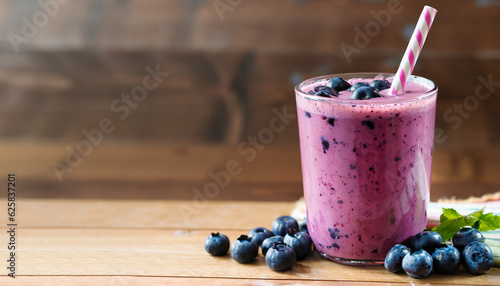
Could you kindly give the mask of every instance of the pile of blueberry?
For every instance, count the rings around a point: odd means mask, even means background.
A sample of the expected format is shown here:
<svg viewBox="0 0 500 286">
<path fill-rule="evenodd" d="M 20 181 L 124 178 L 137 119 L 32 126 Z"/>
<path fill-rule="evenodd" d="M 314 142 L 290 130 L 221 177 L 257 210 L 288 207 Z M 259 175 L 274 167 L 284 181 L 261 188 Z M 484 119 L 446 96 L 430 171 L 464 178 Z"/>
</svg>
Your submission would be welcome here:
<svg viewBox="0 0 500 286">
<path fill-rule="evenodd" d="M 329 98 L 334 97 L 338 97 L 340 91 L 348 90 L 353 92 L 350 99 L 359 99 L 363 100 L 372 98 L 381 97 L 379 91 L 386 89 L 390 87 L 390 83 L 386 80 L 374 80 L 369 83 L 363 82 L 358 82 L 352 85 L 340 77 L 336 77 L 328 80 L 325 86 L 316 86 L 313 90 L 309 91 L 309 94 Z"/>
<path fill-rule="evenodd" d="M 452 245 L 443 243 L 441 235 L 432 231 L 425 231 L 418 234 L 413 237 L 410 242 L 410 249 L 402 244 L 395 245 L 388 253 L 383 264 L 387 270 L 394 273 L 404 270 L 410 277 L 417 278 L 423 278 L 428 276 L 433 270 L 438 273 L 443 274 L 454 274 L 462 264 L 469 273 L 477 275 L 485 273 L 493 266 L 494 258 L 491 248 L 483 242 L 483 236 L 477 229 L 466 227 L 459 230 L 454 236 L 452 240 Z"/>
<path fill-rule="evenodd" d="M 293 217 L 287 216 L 280 216 L 273 221 L 271 231 L 263 227 L 258 227 L 253 229 L 246 235 L 242 235 L 235 241 L 231 244 L 231 255 L 233 259 L 240 263 L 251 263 L 257 257 L 259 246 L 265 258 L 266 263 L 269 268 L 275 271 L 284 271 L 292 268 L 296 261 L 305 259 L 311 251 L 312 245 L 312 241 L 308 233 L 306 223 L 300 225 L 300 232 L 298 223 Z M 213 233 L 205 239 L 204 245 L 207 252 L 215 256 L 222 256 L 227 254 L 230 244 L 228 237 L 226 235 L 218 233 Z"/>
</svg>

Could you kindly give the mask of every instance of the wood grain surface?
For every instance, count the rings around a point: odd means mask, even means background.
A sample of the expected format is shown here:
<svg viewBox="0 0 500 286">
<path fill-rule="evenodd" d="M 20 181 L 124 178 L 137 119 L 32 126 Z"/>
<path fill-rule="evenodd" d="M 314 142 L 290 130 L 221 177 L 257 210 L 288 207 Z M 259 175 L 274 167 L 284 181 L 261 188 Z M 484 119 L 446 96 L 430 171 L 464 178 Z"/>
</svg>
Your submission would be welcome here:
<svg viewBox="0 0 500 286">
<path fill-rule="evenodd" d="M 260 151 L 255 151 L 255 156 L 248 160 L 250 155 L 240 153 L 237 146 L 224 144 L 140 144 L 106 143 L 95 147 L 92 153 L 84 157 L 73 167 L 69 166 L 61 175 L 63 180 L 59 181 L 53 166 L 54 162 L 67 164 L 67 146 L 74 147 L 75 145 L 54 144 L 49 142 L 20 144 L 3 140 L 0 144 L 0 171 L 17 173 L 20 186 L 19 196 L 23 198 L 35 197 L 41 198 L 122 199 L 190 199 L 195 195 L 193 189 L 201 189 L 214 180 L 215 175 L 226 171 L 228 162 L 237 162 L 240 172 L 236 175 L 230 177 L 225 187 L 221 188 L 216 200 L 294 201 L 302 197 L 302 183 L 299 148 L 297 143 L 283 144 L 272 142 Z M 498 162 L 500 162 L 500 151 L 494 149 L 489 151 L 478 150 L 463 152 L 437 147 L 434 152 L 431 199 L 436 200 L 443 197 L 454 197 L 461 198 L 495 192 L 499 190 L 498 171 Z M 7 196 L 3 192 L 0 197 Z"/>
<path fill-rule="evenodd" d="M 195 282 L 222 285 L 234 284 L 277 285 L 292 283 L 311 285 L 323 285 L 328 281 L 345 285 L 357 285 L 362 282 L 378 285 L 394 284 L 459 285 L 498 285 L 500 281 L 500 270 L 494 267 L 487 274 L 478 276 L 470 275 L 462 268 L 453 276 L 434 274 L 423 280 L 409 278 L 406 274 L 392 274 L 381 266 L 365 267 L 346 266 L 324 260 L 316 252 L 305 260 L 295 264 L 292 270 L 282 273 L 274 272 L 268 269 L 261 254 L 253 263 L 246 265 L 238 264 L 227 255 L 222 257 L 212 257 L 204 251 L 203 241 L 213 230 L 225 233 L 232 241 L 255 226 L 269 227 L 276 216 L 290 213 L 293 203 L 235 202 L 210 202 L 200 215 L 193 217 L 187 225 L 177 207 L 181 204 L 190 204 L 192 201 L 106 201 L 34 199 L 26 199 L 19 202 L 17 235 L 19 248 L 17 253 L 18 277 L 16 281 L 27 286 L 32 281 L 41 281 L 68 283 L 77 285 L 87 283 L 117 283 L 114 285 L 133 285 L 143 283 L 188 283 Z M 0 278 L 4 285 L 12 284 L 12 278 L 4 276 Z M 8 252 L 3 248 L 1 253 L 4 257 Z M 3 230 L 2 237 L 6 240 L 6 234 Z"/>
</svg>

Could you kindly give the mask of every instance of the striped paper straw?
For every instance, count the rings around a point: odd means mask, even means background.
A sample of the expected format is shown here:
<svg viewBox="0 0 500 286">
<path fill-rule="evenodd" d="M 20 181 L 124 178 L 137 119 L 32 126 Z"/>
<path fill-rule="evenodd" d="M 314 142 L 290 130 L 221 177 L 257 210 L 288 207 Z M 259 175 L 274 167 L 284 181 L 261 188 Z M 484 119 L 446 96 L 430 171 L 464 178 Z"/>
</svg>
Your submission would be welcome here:
<svg viewBox="0 0 500 286">
<path fill-rule="evenodd" d="M 394 78 L 390 89 L 389 94 L 395 95 L 399 93 L 404 93 L 406 83 L 412 72 L 415 64 L 423 46 L 428 33 L 437 12 L 436 9 L 429 6 L 425 6 L 420 16 L 404 55 L 397 72 Z"/>
</svg>

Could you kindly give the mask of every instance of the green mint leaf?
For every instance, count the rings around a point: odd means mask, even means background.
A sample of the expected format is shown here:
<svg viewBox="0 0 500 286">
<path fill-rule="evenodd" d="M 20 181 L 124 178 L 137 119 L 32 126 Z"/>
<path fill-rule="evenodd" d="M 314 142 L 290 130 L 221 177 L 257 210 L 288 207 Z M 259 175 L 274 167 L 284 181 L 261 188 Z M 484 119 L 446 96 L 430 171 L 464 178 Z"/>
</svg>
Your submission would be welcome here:
<svg viewBox="0 0 500 286">
<path fill-rule="evenodd" d="M 465 226 L 474 226 L 479 220 L 475 216 L 467 215 L 463 217 L 466 224 Z"/>
<path fill-rule="evenodd" d="M 478 219 L 472 226 L 472 228 L 479 229 L 479 225 L 480 221 Z"/>
<path fill-rule="evenodd" d="M 488 214 L 482 214 L 478 219 L 478 228 L 476 228 L 480 231 L 488 231 L 493 230 L 500 229 L 500 217 L 499 215 L 495 215 L 491 213 L 486 213 Z"/>
<path fill-rule="evenodd" d="M 484 209 L 479 210 L 465 216 L 460 215 L 457 211 L 451 208 L 443 208 L 443 213 L 440 218 L 440 225 L 436 226 L 431 230 L 438 232 L 442 237 L 444 241 L 450 239 L 463 227 L 468 226 L 472 226 L 480 231 L 484 231 L 500 229 L 500 216 L 492 214 L 493 213 L 484 214 Z"/>
<path fill-rule="evenodd" d="M 432 230 L 438 233 L 442 236 L 443 241 L 449 240 L 450 239 L 463 227 L 468 225 L 464 217 L 461 217 L 449 220 L 448 220 L 433 228 Z"/>
<path fill-rule="evenodd" d="M 479 219 L 480 216 L 483 215 L 484 207 L 483 209 L 476 211 L 466 216 L 470 216 L 473 217 L 477 219 Z"/>
<path fill-rule="evenodd" d="M 443 223 L 449 220 L 457 219 L 463 217 L 457 211 L 452 208 L 442 208 L 443 212 L 441 216 L 440 217 L 440 223 Z"/>
</svg>

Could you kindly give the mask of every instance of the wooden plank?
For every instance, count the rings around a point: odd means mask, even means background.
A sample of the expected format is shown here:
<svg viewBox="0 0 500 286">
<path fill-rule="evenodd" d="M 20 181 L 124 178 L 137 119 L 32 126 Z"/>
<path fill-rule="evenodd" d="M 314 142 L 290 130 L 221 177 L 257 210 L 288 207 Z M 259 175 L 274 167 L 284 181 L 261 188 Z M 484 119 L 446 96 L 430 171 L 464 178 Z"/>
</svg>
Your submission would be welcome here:
<svg viewBox="0 0 500 286">
<path fill-rule="evenodd" d="M 24 198 L 81 199 L 93 199 L 112 200 L 116 199 L 127 200 L 191 200 L 195 195 L 195 190 L 202 190 L 211 180 L 181 180 L 159 179 L 137 180 L 114 179 L 110 180 L 102 179 L 97 180 L 81 179 L 70 179 L 62 183 L 40 179 L 30 179 L 26 181 L 23 180 L 20 196 Z M 220 201 L 264 201 L 285 202 L 295 201 L 303 195 L 302 182 L 233 182 L 221 189 L 215 200 Z"/>
<path fill-rule="evenodd" d="M 33 110 L 25 107 L 7 110 L 0 115 L 0 119 L 3 123 L 0 127 L 0 133 L 5 139 L 60 140 L 80 140 L 85 138 L 82 134 L 83 129 L 89 131 L 99 127 L 100 121 L 105 118 L 109 119 L 115 127 L 112 133 L 108 134 L 108 140 L 128 140 L 135 141 L 139 138 L 144 141 L 158 140 L 195 141 L 206 141 L 225 142 L 226 134 L 230 126 L 228 109 L 222 98 L 215 96 L 203 96 L 179 93 L 175 95 L 184 99 L 184 101 L 160 99 L 160 95 L 156 93 L 148 95 L 147 101 L 137 104 L 135 109 L 128 108 L 124 102 L 114 106 L 121 109 L 112 109 L 112 104 L 120 98 L 120 94 L 116 93 L 106 99 L 102 98 L 91 104 L 87 103 L 78 104 L 85 99 L 78 99 L 71 103 L 64 103 L 70 100 L 64 95 L 53 97 L 54 102 L 60 100 L 60 105 Z M 183 122 L 181 128 L 172 122 Z M 103 89 L 97 90 L 102 93 Z M 27 102 L 31 98 L 26 98 Z M 169 106 L 162 109 L 165 105 Z"/>
<path fill-rule="evenodd" d="M 56 57 L 52 54 L 41 54 L 31 55 L 32 62 L 26 62 L 19 56 L 15 55 L 3 64 L 7 69 L 3 72 L 5 87 L 2 99 L 2 124 L 0 134 L 5 138 L 27 137 L 48 139 L 79 139 L 82 130 L 92 128 L 97 125 L 102 118 L 111 118 L 115 124 L 123 126 L 107 136 L 117 140 L 155 140 L 235 142 L 240 138 L 244 124 L 242 113 L 244 109 L 239 99 L 229 90 L 220 86 L 230 84 L 231 79 L 227 79 L 227 73 L 236 67 L 240 55 L 226 56 L 224 60 L 218 60 L 216 56 L 199 53 L 175 53 L 165 57 L 155 59 L 155 54 L 143 53 L 131 53 L 128 59 L 120 53 L 105 56 L 92 53 L 79 54 L 68 52 Z M 144 76 L 148 74 L 145 67 L 156 69 L 158 63 L 161 71 L 171 73 L 157 87 L 147 92 L 143 101 L 130 99 L 132 106 L 121 99 L 123 95 L 130 95 L 135 86 L 141 86 Z M 171 122 L 182 122 L 182 128 Z M 11 82 L 6 78 L 15 78 Z"/>
<path fill-rule="evenodd" d="M 116 93 L 121 94 L 137 84 L 141 84 L 143 76 L 147 74 L 146 67 L 160 65 L 160 70 L 171 73 L 159 86 L 172 92 L 193 91 L 200 93 L 218 91 L 221 87 L 232 89 L 235 79 L 253 96 L 258 96 L 259 100 L 251 104 L 259 104 L 260 100 L 268 99 L 264 102 L 276 104 L 293 97 L 293 87 L 299 80 L 324 74 L 366 71 L 375 71 L 396 72 L 401 55 L 390 51 L 382 50 L 375 53 L 361 54 L 352 57 L 352 62 L 346 62 L 342 53 L 311 50 L 288 51 L 260 50 L 255 51 L 180 49 L 172 48 L 166 50 L 112 51 L 88 51 L 34 52 L 18 54 L 0 53 L 1 83 L 18 88 L 48 93 L 75 88 L 85 90 L 107 86 L 112 90 L 125 89 Z M 440 96 L 455 99 L 459 96 L 474 95 L 476 86 L 480 84 L 479 76 L 487 77 L 490 73 L 494 81 L 499 81 L 496 77 L 500 55 L 496 52 L 454 54 L 424 51 L 420 56 L 414 73 L 434 80 L 440 88 Z M 85 91 L 86 98 L 96 98 L 105 95 Z M 494 96 L 489 101 L 497 100 Z M 457 84 L 458 78 L 461 84 Z"/>
<path fill-rule="evenodd" d="M 494 115 L 498 114 L 498 110 L 500 110 L 500 101 L 498 100 L 490 100 L 492 101 L 488 101 L 487 108 L 487 112 L 488 126 L 487 124 L 488 133 L 490 137 L 490 141 L 492 145 L 499 145 L 500 143 L 500 124 L 498 124 L 498 118 Z"/>
<path fill-rule="evenodd" d="M 344 41 L 353 45 L 356 31 L 355 27 L 365 30 L 367 23 L 376 21 L 372 13 L 384 13 L 380 11 L 388 10 L 388 4 L 384 1 L 375 1 L 295 2 L 277 1 L 272 3 L 261 1 L 254 1 L 234 7 L 234 11 L 224 13 L 224 21 L 214 17 L 213 8 L 208 5 L 202 6 L 199 19 L 200 25 L 193 29 L 193 42 L 200 46 L 243 48 L 249 46 L 256 46 L 261 49 L 285 49 L 302 48 L 307 50 L 313 47 L 317 50 L 340 50 L 339 44 Z M 488 30 L 492 28 L 486 19 L 492 22 L 497 22 L 498 7 L 479 7 L 472 2 L 456 7 L 452 1 L 429 1 L 428 4 L 442 11 L 433 25 L 433 30 L 426 45 L 426 50 L 459 51 L 497 47 L 485 38 L 463 44 L 460 35 L 469 34 L 474 35 L 476 27 L 483 27 Z M 407 43 L 408 27 L 414 26 L 422 8 L 421 2 L 399 2 L 400 12 L 392 15 L 386 26 L 369 39 L 368 49 L 377 50 L 394 48 L 398 46 L 402 53 Z M 464 22 L 458 23 L 454 20 L 455 13 L 470 15 L 475 27 Z M 268 21 L 276 18 L 280 20 L 270 25 Z M 462 33 L 454 33 L 455 29 L 459 29 Z M 349 17 L 345 17 L 345 13 L 349 13 Z M 277 16 L 276 11 L 282 12 Z"/>
<path fill-rule="evenodd" d="M 352 57 L 352 62 L 347 62 L 341 54 L 321 51 L 311 52 L 307 51 L 282 53 L 270 51 L 263 51 L 255 54 L 254 63 L 250 66 L 245 84 L 251 98 L 256 98 L 255 102 L 250 102 L 256 105 L 261 104 L 267 100 L 274 103 L 294 99 L 293 89 L 294 85 L 305 79 L 322 75 L 366 71 L 395 73 L 399 65 L 401 55 L 392 52 L 382 51 L 368 55 L 362 54 Z M 497 73 L 500 60 L 498 56 L 486 59 L 471 54 L 467 55 L 439 54 L 423 51 L 414 70 L 413 74 L 423 76 L 434 81 L 439 88 L 439 98 L 454 99 L 463 99 L 467 96 L 474 95 L 477 86 L 482 84 L 478 77 L 487 78 L 490 73 L 493 81 L 499 81 Z M 491 96 L 487 102 L 498 101 L 497 97 Z M 457 84 L 458 78 L 461 84 Z"/>
<path fill-rule="evenodd" d="M 4 54 L 0 56 L 2 82 L 1 115 L 0 133 L 4 138 L 40 140 L 79 140 L 83 129 L 92 129 L 101 118 L 109 117 L 121 126 L 107 137 L 113 140 L 141 141 L 164 140 L 180 142 L 193 141 L 237 143 L 257 134 L 264 128 L 268 127 L 271 119 L 276 116 L 274 110 L 295 113 L 293 86 L 296 81 L 321 74 L 365 70 L 395 71 L 398 62 L 394 54 L 382 52 L 375 55 L 362 55 L 349 64 L 343 61 L 341 56 L 325 52 L 286 52 L 260 51 L 253 54 L 175 49 L 161 52 L 65 52 L 58 56 L 50 53 L 38 53 L 18 55 Z M 455 109 L 455 105 L 464 105 L 482 83 L 477 78 L 491 76 L 498 73 L 499 59 L 480 58 L 476 55 L 440 56 L 430 53 L 421 56 L 415 72 L 435 80 L 440 87 L 437 115 L 437 127 L 448 130 L 455 125 L 455 119 L 444 118 L 446 111 Z M 498 144 L 495 120 L 499 98 L 491 96 L 486 100 L 480 100 L 478 109 L 471 114 L 457 130 L 450 130 L 447 145 L 450 149 L 474 148 L 486 148 L 488 144 Z M 145 73 L 144 66 L 157 64 L 171 73 L 159 87 L 149 92 L 147 99 L 131 110 L 130 116 L 124 121 L 117 118 L 124 113 L 111 110 L 111 104 L 124 93 L 129 93 L 134 86 L 141 83 Z M 285 129 L 275 136 L 276 142 L 298 142 L 297 124 L 294 119 Z M 182 128 L 174 122 L 182 122 Z"/>
<path fill-rule="evenodd" d="M 374 14 L 388 10 L 387 1 L 318 1 L 252 1 L 231 6 L 222 15 L 211 2 L 189 1 L 135 1 L 91 1 L 86 3 L 72 2 L 59 6 L 58 10 L 27 44 L 23 44 L 24 51 L 46 49 L 56 50 L 93 48 L 102 49 L 139 49 L 177 47 L 193 47 L 209 49 L 245 49 L 249 48 L 283 50 L 292 49 L 303 49 L 340 50 L 339 44 L 344 41 L 352 44 L 356 27 L 365 30 L 367 23 L 375 22 Z M 490 3 L 467 2 L 457 6 L 453 0 L 443 1 L 429 1 L 429 5 L 436 7 L 440 12 L 426 46 L 427 51 L 437 50 L 454 52 L 496 48 L 500 45 L 497 38 L 487 36 L 498 34 L 497 24 L 498 6 Z M 408 28 L 415 24 L 422 6 L 419 2 L 401 1 L 396 12 L 389 14 L 390 18 L 370 40 L 368 49 L 394 49 L 402 52 L 407 42 Z M 31 20 L 34 14 L 43 9 L 38 5 L 28 5 L 18 1 L 3 1 L 0 10 L 2 17 L 10 25 L 3 25 L 0 34 L 7 35 L 10 31 L 22 35 L 23 16 Z M 9 41 L 3 41 L 1 49 L 13 51 Z M 456 21 L 456 15 L 467 15 L 468 21 Z"/>
<path fill-rule="evenodd" d="M 66 158 L 67 154 L 73 154 L 66 150 L 66 144 L 75 150 L 77 143 L 56 144 L 44 142 L 38 143 L 12 144 L 5 141 L 0 148 L 6 152 L 2 152 L 2 156 L 6 163 L 1 169 L 22 172 L 28 177 L 32 176 L 50 180 L 58 179 L 52 169 L 52 162 L 57 161 L 68 166 L 73 166 L 75 175 L 96 179 L 103 178 L 114 178 L 110 173 L 124 177 L 142 179 L 166 176 L 171 178 L 184 179 L 206 179 L 208 172 L 224 162 L 224 158 L 219 157 L 223 152 L 224 146 L 216 145 L 207 145 L 194 148 L 175 144 L 170 149 L 160 144 L 151 144 L 142 148 L 135 149 L 139 146 L 129 145 L 103 144 L 95 147 L 92 153 L 82 159 L 80 165 L 68 164 Z M 102 167 L 101 171 L 95 172 L 91 170 L 98 165 Z M 96 177 L 102 170 L 109 170 L 104 174 Z M 117 157 L 121 158 L 122 162 L 115 161 Z M 166 171 L 166 167 L 170 168 L 174 172 Z M 127 156 L 115 156 L 119 154 L 127 154 Z M 197 161 L 196 166 L 190 163 Z M 33 161 L 29 158 L 38 158 Z M 136 166 L 132 169 L 128 166 Z M 112 155 L 113 151 L 118 153 Z"/>
<path fill-rule="evenodd" d="M 183 146 L 178 144 L 127 144 L 105 143 L 95 147 L 91 154 L 82 158 L 78 165 L 68 165 L 65 157 L 69 154 L 65 147 L 76 148 L 76 143 L 24 142 L 20 144 L 15 141 L 1 141 L 0 146 L 0 170 L 18 173 L 20 180 L 20 196 L 41 198 L 152 199 L 192 199 L 194 195 L 193 189 L 203 190 L 210 182 L 214 182 L 214 174 L 226 173 L 228 162 L 238 162 L 241 171 L 235 176 L 231 176 L 226 188 L 222 188 L 216 200 L 242 200 L 295 201 L 302 195 L 302 187 L 299 146 L 293 144 L 271 143 L 261 151 L 255 150 L 255 159 L 239 152 L 237 146 L 214 144 L 192 144 Z M 468 197 L 473 193 L 477 195 L 498 191 L 499 186 L 496 166 L 500 160 L 500 153 L 495 148 L 474 150 L 448 149 L 449 144 L 437 145 L 434 152 L 431 199 L 435 200 L 444 196 Z M 52 165 L 55 161 L 67 165 L 72 172 L 62 172 L 63 181 L 59 182 Z"/>
<path fill-rule="evenodd" d="M 202 230 L 209 233 L 218 229 L 231 230 L 238 230 L 244 233 L 257 226 L 271 227 L 272 221 L 278 216 L 291 214 L 294 207 L 294 202 L 246 202 L 236 201 L 224 202 L 208 200 L 205 204 L 200 200 L 159 200 L 155 201 L 147 200 L 88 200 L 82 199 L 78 200 L 64 199 L 26 199 L 20 198 L 18 202 L 19 208 L 16 219 L 23 228 L 80 228 L 111 229 L 115 228 L 126 229 L 164 229 L 184 231 L 197 231 Z M 191 213 L 181 211 L 182 207 L 195 212 Z M 229 219 L 232 217 L 238 217 L 238 219 Z"/>
<path fill-rule="evenodd" d="M 61 184 L 57 182 L 51 182 L 41 179 L 23 181 L 20 194 L 21 198 L 64 199 L 91 199 L 112 200 L 116 199 L 125 200 L 191 200 L 195 195 L 194 189 L 202 190 L 209 181 L 187 181 L 155 180 L 142 181 L 132 180 L 77 180 L 71 179 Z M 282 183 L 264 182 L 257 183 L 243 182 L 232 182 L 225 188 L 220 190 L 216 198 L 217 201 L 258 201 L 291 202 L 298 200 L 303 194 L 302 182 L 286 182 Z M 435 201 L 444 197 L 453 197 L 465 199 L 472 195 L 477 196 L 496 192 L 499 188 L 499 182 L 489 182 L 477 179 L 468 180 L 448 180 L 432 182 L 430 201 Z"/>
<path fill-rule="evenodd" d="M 93 42 L 105 47 L 116 47 L 116 40 L 122 39 L 120 47 L 130 49 L 139 47 L 163 46 L 167 43 L 173 44 L 185 42 L 184 38 L 186 30 L 184 26 L 188 24 L 191 17 L 186 19 L 187 15 L 193 14 L 193 3 L 182 3 L 174 1 L 150 1 L 146 2 L 140 1 L 125 2 L 109 1 L 92 1 L 85 3 L 69 3 L 58 5 L 59 10 L 50 17 L 48 23 L 38 30 L 35 36 L 28 44 L 24 45 L 23 51 L 42 47 L 47 48 L 78 49 L 89 45 L 85 43 Z M 15 1 L 7 1 L 2 3 L 1 10 L 4 18 L 10 20 L 12 25 L 3 25 L 2 34 L 13 32 L 23 35 L 21 17 L 31 20 L 34 14 L 43 9 L 38 5 L 28 5 Z M 147 39 L 148 44 L 143 46 L 140 42 Z M 4 49 L 13 49 L 9 46 Z M 153 40 L 152 35 L 156 35 Z"/>
<path fill-rule="evenodd" d="M 439 87 L 436 127 L 443 129 L 449 137 L 446 141 L 447 148 L 459 150 L 464 149 L 476 149 L 487 148 L 497 138 L 495 114 L 495 106 L 499 106 L 500 98 L 492 96 L 484 100 L 477 99 L 476 89 L 484 84 L 478 78 L 486 78 L 492 75 L 493 81 L 500 81 L 493 76 L 498 68 L 483 65 L 484 60 L 477 59 L 473 57 L 462 56 L 455 58 L 446 56 L 442 57 L 431 54 L 422 54 L 414 73 L 434 80 Z M 271 109 L 276 108 L 280 109 L 285 107 L 292 113 L 295 109 L 293 89 L 294 84 L 304 79 L 320 75 L 363 70 L 380 71 L 395 71 L 399 62 L 393 54 L 381 52 L 376 55 L 356 57 L 349 65 L 341 56 L 329 53 L 306 53 L 260 53 L 256 55 L 254 63 L 249 70 L 247 79 L 244 85 L 249 97 L 248 105 L 250 109 L 247 131 L 248 135 L 254 134 L 267 124 L 272 116 Z M 296 140 L 297 129 L 295 123 L 280 134 L 286 141 Z M 476 99 L 479 106 L 470 108 Z M 482 87 L 481 92 L 490 92 Z M 461 81 L 461 85 L 457 85 L 457 78 Z M 461 120 L 457 129 L 457 120 Z M 490 59 L 499 64 L 497 59 Z"/>
<path fill-rule="evenodd" d="M 11 278 L 0 277 L 0 282 L 3 285 L 32 285 L 36 284 L 51 285 L 73 285 L 77 286 L 84 285 L 110 285 L 117 286 L 136 285 L 140 286 L 159 285 L 171 285 L 175 286 L 196 285 L 215 285 L 219 286 L 232 285 L 260 286 L 261 285 L 269 286 L 276 285 L 305 285 L 322 286 L 335 284 L 341 286 L 353 286 L 366 285 L 366 282 L 340 281 L 319 281 L 292 279 L 281 280 L 275 279 L 258 279 L 236 278 L 209 278 L 187 277 L 158 277 L 142 276 L 138 277 L 124 274 L 119 276 L 18 276 L 15 280 Z M 408 283 L 380 282 L 375 282 L 371 281 L 369 285 L 380 286 L 401 286 L 408 285 Z M 437 285 L 435 284 L 425 284 L 428 285 Z"/>
<path fill-rule="evenodd" d="M 19 266 L 18 275 L 111 275 L 158 276 L 228 278 L 275 279 L 296 279 L 370 282 L 368 281 L 408 283 L 416 281 L 405 274 L 393 274 L 385 270 L 382 266 L 372 267 L 355 267 L 342 265 L 324 260 L 316 253 L 305 260 L 295 264 L 291 271 L 276 273 L 267 268 L 263 256 L 259 255 L 255 262 L 247 265 L 238 264 L 227 255 L 222 257 L 212 257 L 204 251 L 203 241 L 208 233 L 204 231 L 178 231 L 166 229 L 87 229 L 73 228 L 69 229 L 51 228 L 40 229 L 18 228 L 18 237 L 22 247 L 18 253 L 17 262 Z M 425 279 L 425 283 L 450 284 L 498 285 L 500 281 L 500 269 L 494 268 L 484 275 L 478 276 L 468 274 L 463 268 L 454 276 L 434 274 Z M 232 241 L 240 235 L 241 231 L 224 231 Z M 7 251 L 3 250 L 0 253 L 5 257 Z"/>
<path fill-rule="evenodd" d="M 267 145 L 262 151 L 255 150 L 255 156 L 250 158 L 248 154 L 239 154 L 237 146 L 217 144 L 163 144 L 153 143 L 141 145 L 129 144 L 104 143 L 94 148 L 91 154 L 82 158 L 81 163 L 77 166 L 67 163 L 66 156 L 71 153 L 66 150 L 66 145 L 75 150 L 78 142 L 72 143 L 30 143 L 16 144 L 16 142 L 2 141 L 0 147 L 3 151 L 0 156 L 2 169 L 16 171 L 24 173 L 26 177 L 34 177 L 49 181 L 56 181 L 56 176 L 52 168 L 52 162 L 57 161 L 68 166 L 74 166 L 72 173 L 65 173 L 67 178 L 94 180 L 105 179 L 136 180 L 145 180 L 150 179 L 207 181 L 214 180 L 208 175 L 211 171 L 215 173 L 227 169 L 227 163 L 233 160 L 239 163 L 241 170 L 240 174 L 233 176 L 232 180 L 248 182 L 260 177 L 257 181 L 266 182 L 301 182 L 299 151 L 296 146 Z M 274 165 L 266 165 L 273 162 Z M 30 161 L 30 165 L 25 164 Z"/>
<path fill-rule="evenodd" d="M 471 151 L 476 151 L 489 149 L 494 144 L 491 139 L 492 133 L 492 127 L 495 123 L 490 120 L 490 113 L 493 111 L 488 106 L 495 103 L 496 100 L 486 101 L 482 102 L 478 101 L 477 108 L 471 109 L 463 107 L 466 96 L 458 99 L 439 98 L 436 113 L 436 128 L 441 130 L 438 137 L 436 137 L 434 148 L 439 149 L 452 150 L 456 151 L 460 150 L 464 153 Z M 468 98 L 465 104 L 470 104 Z M 469 139 L 474 138 L 474 140 Z"/>
</svg>

